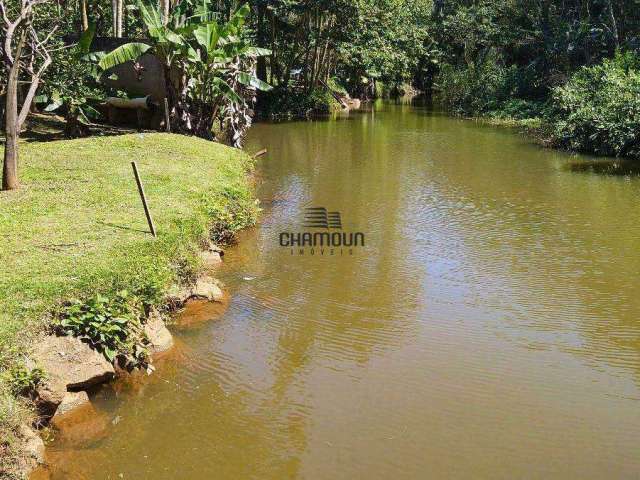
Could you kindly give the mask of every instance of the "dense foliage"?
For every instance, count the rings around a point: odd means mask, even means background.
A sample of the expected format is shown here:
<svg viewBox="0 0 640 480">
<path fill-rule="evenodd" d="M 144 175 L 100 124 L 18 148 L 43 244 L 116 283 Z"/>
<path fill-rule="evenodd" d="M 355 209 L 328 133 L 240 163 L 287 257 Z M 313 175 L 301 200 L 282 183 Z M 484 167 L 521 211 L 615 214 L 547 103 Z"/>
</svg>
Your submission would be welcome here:
<svg viewBox="0 0 640 480">
<path fill-rule="evenodd" d="M 636 0 L 505 0 L 331 0 L 313 3 L 306 0 L 250 0 L 242 9 L 236 0 L 184 0 L 173 5 L 165 0 L 148 4 L 130 0 L 78 2 L 49 3 L 35 23 L 44 31 L 56 26 L 60 46 L 93 28 L 98 43 L 106 37 L 122 37 L 139 46 L 138 55 L 147 49 L 160 56 L 169 71 L 179 70 L 167 84 L 173 119 L 179 130 L 237 145 L 251 120 L 255 90 L 275 87 L 272 92 L 259 93 L 258 108 L 266 114 L 328 112 L 338 107 L 334 95 L 370 98 L 385 93 L 403 92 L 408 83 L 426 92 L 435 91 L 446 107 L 459 114 L 519 118 L 537 117 L 554 109 L 551 103 L 560 98 L 552 92 L 565 85 L 584 67 L 593 67 L 615 56 L 615 51 L 637 53 L 640 43 L 640 3 Z M 69 121 L 91 119 L 97 112 L 82 107 L 103 95 L 122 95 L 96 83 L 85 57 L 73 56 L 68 47 L 52 50 L 54 61 L 38 97 L 67 115 Z M 136 55 L 123 55 L 119 61 L 130 59 Z M 79 131 L 69 128 L 70 135 Z"/>
<path fill-rule="evenodd" d="M 640 18 L 637 0 L 575 0 L 558 3 L 546 0 L 474 1 L 435 1 L 432 22 L 432 29 L 442 63 L 441 74 L 436 77 L 436 87 L 447 95 L 447 101 L 465 114 L 476 114 L 499 109 L 504 99 L 515 98 L 530 101 L 546 101 L 554 87 L 562 85 L 582 66 L 596 64 L 614 55 L 616 49 L 630 50 L 637 47 Z M 486 83 L 489 92 L 479 92 L 479 86 Z M 478 101 L 473 98 L 479 93 L 485 98 Z"/>
<path fill-rule="evenodd" d="M 638 84 L 640 17 L 640 3 L 636 0 L 576 0 L 557 2 L 546 0 L 474 1 L 456 0 L 444 2 L 435 0 L 433 8 L 430 32 L 436 43 L 433 53 L 439 66 L 431 72 L 425 85 L 433 85 L 438 97 L 446 108 L 456 113 L 469 116 L 483 115 L 500 118 L 519 119 L 543 118 L 555 144 L 572 149 L 600 154 L 639 157 L 640 130 L 638 123 L 640 95 Z"/>
<path fill-rule="evenodd" d="M 585 67 L 576 73 L 567 84 L 554 90 L 553 101 L 554 108 L 553 119 L 555 140 L 562 145 L 571 149 L 592 152 L 603 155 L 628 156 L 640 158 L 640 57 L 631 54 L 618 55 L 613 59 L 607 59 L 601 64 L 590 67 Z"/>
<path fill-rule="evenodd" d="M 257 45 L 269 49 L 272 54 L 258 61 L 258 75 L 277 89 L 270 94 L 262 96 L 261 108 L 269 113 L 296 110 L 289 97 L 293 94 L 301 106 L 298 110 L 303 112 L 309 109 L 325 112 L 332 109 L 331 95 L 323 95 L 318 90 L 328 91 L 333 80 L 347 88 L 349 93 L 360 98 L 369 98 L 375 95 L 377 82 L 393 86 L 412 81 L 427 59 L 430 45 L 428 28 L 432 2 L 428 0 L 333 0 L 323 2 L 310 2 L 303 0 L 252 0 L 253 22 Z"/>
<path fill-rule="evenodd" d="M 373 80 L 394 86 L 412 82 L 413 78 L 421 73 L 419 64 L 428 58 L 432 44 L 429 32 L 430 6 L 429 2 L 410 0 L 359 0 L 353 3 L 356 10 L 353 17 L 347 19 L 350 25 L 345 41 L 338 48 L 340 62 L 337 69 L 337 74 L 341 82 L 348 87 L 351 92 L 360 97 L 375 94 Z"/>
<path fill-rule="evenodd" d="M 138 2 L 138 8 L 142 15 L 150 40 L 149 42 L 131 42 L 120 46 L 100 59 L 99 66 L 105 70 L 129 61 L 135 62 L 143 53 L 151 52 L 163 63 L 167 97 L 169 104 L 172 128 L 183 133 L 190 133 L 206 138 L 214 138 L 215 121 L 219 122 L 219 130 L 227 143 L 239 146 L 246 130 L 251 123 L 251 117 L 245 112 L 252 101 L 255 88 L 267 90 L 271 87 L 255 77 L 251 68 L 254 59 L 268 52 L 249 45 L 243 34 L 243 27 L 250 8 L 246 5 L 238 9 L 225 24 L 219 24 L 214 17 L 214 13 L 206 2 L 194 6 L 185 1 L 173 9 L 167 21 L 163 19 L 162 14 L 155 4 Z"/>
</svg>

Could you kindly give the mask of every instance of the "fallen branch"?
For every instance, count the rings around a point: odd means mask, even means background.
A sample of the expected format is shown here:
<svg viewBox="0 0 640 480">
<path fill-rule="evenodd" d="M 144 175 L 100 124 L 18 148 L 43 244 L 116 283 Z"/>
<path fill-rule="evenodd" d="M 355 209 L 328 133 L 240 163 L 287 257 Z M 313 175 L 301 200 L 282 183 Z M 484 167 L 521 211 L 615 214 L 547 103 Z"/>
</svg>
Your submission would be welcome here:
<svg viewBox="0 0 640 480">
<path fill-rule="evenodd" d="M 267 153 L 267 149 L 263 149 L 259 151 L 252 155 L 252 158 L 256 159 L 257 158 L 266 154 Z"/>
</svg>

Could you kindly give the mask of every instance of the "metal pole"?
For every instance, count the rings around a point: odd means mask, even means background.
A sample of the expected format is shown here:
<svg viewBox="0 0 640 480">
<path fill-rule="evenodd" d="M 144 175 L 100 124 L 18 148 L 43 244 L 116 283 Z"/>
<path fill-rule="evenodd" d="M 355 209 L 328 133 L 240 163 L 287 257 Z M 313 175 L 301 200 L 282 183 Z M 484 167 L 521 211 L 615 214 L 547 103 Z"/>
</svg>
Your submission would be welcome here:
<svg viewBox="0 0 640 480">
<path fill-rule="evenodd" d="M 142 183 L 139 175 L 136 162 L 132 161 L 131 163 L 133 170 L 138 189 L 143 205 L 148 224 L 152 235 L 156 238 L 156 232 L 155 228 L 148 206 Z"/>
</svg>

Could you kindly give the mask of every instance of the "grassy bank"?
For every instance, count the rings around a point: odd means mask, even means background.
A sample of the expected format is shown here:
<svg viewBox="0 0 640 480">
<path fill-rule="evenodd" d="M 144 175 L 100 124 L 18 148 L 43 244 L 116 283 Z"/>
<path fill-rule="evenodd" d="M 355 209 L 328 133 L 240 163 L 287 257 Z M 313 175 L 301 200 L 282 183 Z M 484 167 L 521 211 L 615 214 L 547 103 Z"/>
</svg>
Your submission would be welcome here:
<svg viewBox="0 0 640 480">
<path fill-rule="evenodd" d="M 22 144 L 20 163 L 21 188 L 17 192 L 0 192 L 0 264 L 3 270 L 0 281 L 0 367 L 0 428 L 2 436 L 0 447 L 0 472 L 10 457 L 13 432 L 21 416 L 18 404 L 8 392 L 9 372 L 22 362 L 22 357 L 37 334 L 48 327 L 53 313 L 65 299 L 85 299 L 97 292 L 108 296 L 124 288 L 151 304 L 159 304 L 170 285 L 193 276 L 199 267 L 197 251 L 212 229 L 217 236 L 224 236 L 253 222 L 256 212 L 247 175 L 253 161 L 243 152 L 197 138 L 154 133 L 40 143 Z M 156 240 L 149 233 L 130 164 L 133 159 L 137 162 L 158 233 Z"/>
</svg>

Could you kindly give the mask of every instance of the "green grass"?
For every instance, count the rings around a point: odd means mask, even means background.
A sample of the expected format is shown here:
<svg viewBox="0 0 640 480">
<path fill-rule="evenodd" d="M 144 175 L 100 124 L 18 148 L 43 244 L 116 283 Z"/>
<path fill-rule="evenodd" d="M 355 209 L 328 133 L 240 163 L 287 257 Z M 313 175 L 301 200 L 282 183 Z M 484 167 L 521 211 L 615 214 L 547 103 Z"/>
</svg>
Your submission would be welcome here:
<svg viewBox="0 0 640 480">
<path fill-rule="evenodd" d="M 107 294 L 125 288 L 158 303 L 171 285 L 193 274 L 198 267 L 196 252 L 213 225 L 221 237 L 250 223 L 255 219 L 256 209 L 247 175 L 253 161 L 243 152 L 197 138 L 155 133 L 36 143 L 21 144 L 19 165 L 21 189 L 11 192 L 0 192 L 0 368 L 5 371 L 18 361 L 36 335 L 48 326 L 52 314 L 61 302 L 73 298 L 85 298 L 97 292 Z M 158 233 L 156 240 L 150 235 L 130 165 L 133 159 L 137 162 Z M 0 424 L 10 424 L 9 413 L 15 406 L 9 405 L 0 390 Z"/>
</svg>

